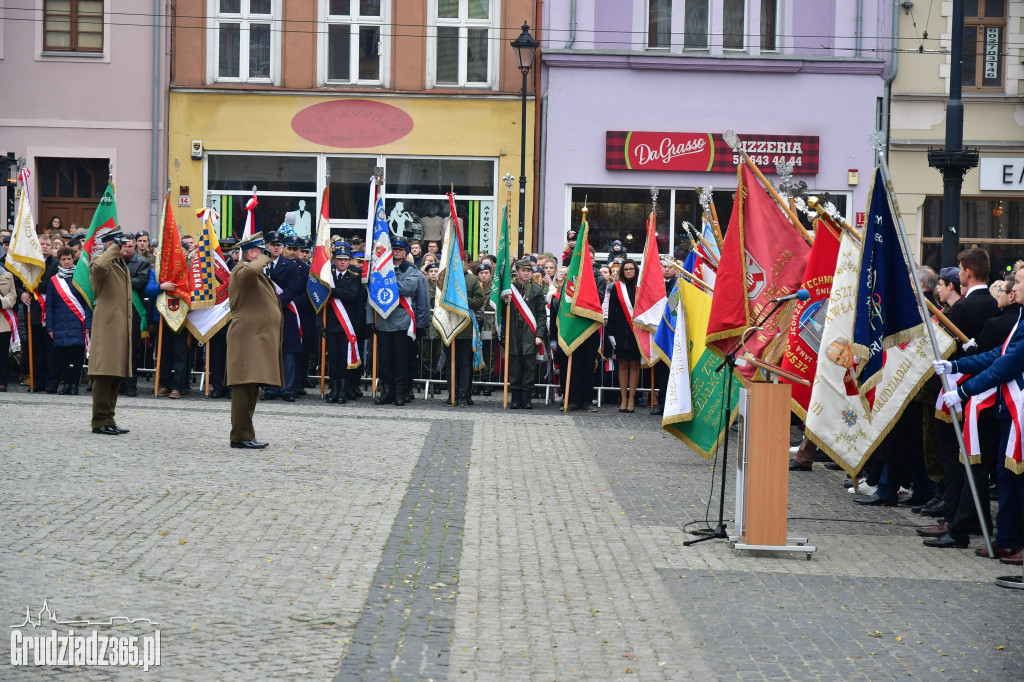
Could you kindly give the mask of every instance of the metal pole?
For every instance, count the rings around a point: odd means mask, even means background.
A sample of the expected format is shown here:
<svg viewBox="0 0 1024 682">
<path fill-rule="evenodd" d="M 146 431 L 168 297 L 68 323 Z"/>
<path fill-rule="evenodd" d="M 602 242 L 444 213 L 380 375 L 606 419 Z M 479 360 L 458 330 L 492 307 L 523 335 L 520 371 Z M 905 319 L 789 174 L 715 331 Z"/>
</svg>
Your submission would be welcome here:
<svg viewBox="0 0 1024 682">
<path fill-rule="evenodd" d="M 936 359 L 941 361 L 942 357 L 933 328 L 927 312 L 926 302 L 917 271 L 915 260 L 911 254 L 909 241 L 901 215 L 897 208 L 893 203 L 893 187 L 884 155 L 880 149 L 877 154 L 881 173 L 887 188 L 887 195 L 890 201 L 890 209 L 894 216 L 905 258 L 911 271 L 913 285 L 917 296 L 919 308 Z M 968 454 L 965 447 L 961 423 L 956 410 L 951 409 L 950 413 L 957 439 L 966 476 L 971 492 L 989 557 L 995 557 L 991 541 L 972 472 Z M 948 375 L 941 375 L 941 379 L 944 393 L 956 388 L 950 384 Z"/>
<path fill-rule="evenodd" d="M 526 148 L 527 84 L 528 69 L 521 69 L 522 75 L 522 95 L 521 100 L 522 106 L 521 153 L 521 171 L 519 179 L 519 205 L 518 228 L 518 258 L 525 257 L 525 250 L 524 225 L 526 205 Z"/>
</svg>

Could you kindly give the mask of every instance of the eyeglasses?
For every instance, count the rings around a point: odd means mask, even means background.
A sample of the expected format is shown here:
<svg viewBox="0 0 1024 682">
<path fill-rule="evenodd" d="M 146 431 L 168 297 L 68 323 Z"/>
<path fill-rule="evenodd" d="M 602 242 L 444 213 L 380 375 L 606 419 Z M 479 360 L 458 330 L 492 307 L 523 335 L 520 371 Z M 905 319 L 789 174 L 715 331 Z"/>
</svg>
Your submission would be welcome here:
<svg viewBox="0 0 1024 682">
<path fill-rule="evenodd" d="M 626 268 L 622 268 L 622 272 L 635 272 L 636 270 L 637 269 L 632 267 L 628 267 Z"/>
</svg>

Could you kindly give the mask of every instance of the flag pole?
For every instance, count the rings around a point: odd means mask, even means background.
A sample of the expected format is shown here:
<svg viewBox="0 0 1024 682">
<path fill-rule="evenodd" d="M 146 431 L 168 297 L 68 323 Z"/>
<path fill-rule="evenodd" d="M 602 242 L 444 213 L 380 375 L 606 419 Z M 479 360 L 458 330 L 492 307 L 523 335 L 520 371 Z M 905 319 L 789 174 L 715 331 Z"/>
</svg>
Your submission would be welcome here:
<svg viewBox="0 0 1024 682">
<path fill-rule="evenodd" d="M 165 322 L 162 316 L 160 317 L 159 324 L 156 358 L 154 386 L 154 396 L 159 395 L 160 379 L 160 370 L 163 341 L 163 334 Z"/>
<path fill-rule="evenodd" d="M 911 270 L 913 283 L 921 316 L 928 334 L 932 349 L 936 360 L 943 360 L 934 331 L 929 322 L 925 297 L 918 277 L 916 264 L 911 255 L 910 247 L 904 224 L 893 195 L 893 187 L 882 148 L 880 143 L 877 152 L 879 168 L 887 190 L 887 199 L 896 222 L 904 256 Z M 960 420 L 956 410 L 951 408 L 950 412 L 965 472 L 989 557 L 995 557 L 991 541 L 971 467 L 969 455 L 966 450 Z M 945 393 L 953 390 L 948 375 L 942 374 L 940 378 Z M 877 139 L 881 140 L 883 136 L 879 135 Z"/>
<path fill-rule="evenodd" d="M 456 371 L 455 367 L 456 353 L 456 340 L 454 337 L 450 346 L 450 349 L 451 378 L 450 391 L 450 405 L 454 406 L 456 403 L 455 397 L 456 393 Z"/>
<path fill-rule="evenodd" d="M 377 378 L 378 356 L 377 318 L 377 313 L 375 310 L 374 315 L 373 348 L 373 358 L 371 382 L 371 398 L 376 398 Z"/>
<path fill-rule="evenodd" d="M 204 392 L 207 397 L 210 395 L 210 349 L 208 344 L 205 344 L 204 352 L 205 360 L 205 364 L 204 385 L 205 389 Z"/>
<path fill-rule="evenodd" d="M 31 295 L 30 297 L 30 301 L 26 309 L 26 322 L 28 337 L 28 342 L 29 374 L 29 384 L 30 392 L 35 392 L 34 377 L 33 342 L 31 307 Z"/>
<path fill-rule="evenodd" d="M 510 302 L 506 302 L 505 321 L 505 333 L 504 337 L 505 341 L 504 356 L 503 400 L 503 408 L 507 409 L 508 405 L 508 379 L 509 365 L 510 325 L 510 313 L 511 309 Z"/>
<path fill-rule="evenodd" d="M 321 336 L 321 350 L 320 373 L 320 393 L 322 399 L 325 391 L 325 372 L 326 350 L 326 340 L 324 336 Z M 323 310 L 323 327 L 326 333 L 327 306 L 325 306 Z M 332 376 L 332 381 L 335 379 Z"/>
<path fill-rule="evenodd" d="M 572 374 L 572 362 L 574 353 L 569 353 L 566 372 L 566 383 L 565 394 L 563 397 L 563 412 L 568 412 L 568 408 L 570 389 L 570 385 Z"/>
<path fill-rule="evenodd" d="M 735 151 L 740 153 L 744 162 L 748 166 L 775 201 L 778 206 L 786 215 L 790 221 L 808 243 L 813 243 L 813 238 L 802 225 L 797 217 L 775 189 L 767 180 L 761 171 L 743 148 L 738 136 L 732 129 L 725 131 L 722 136 L 726 143 Z"/>
</svg>

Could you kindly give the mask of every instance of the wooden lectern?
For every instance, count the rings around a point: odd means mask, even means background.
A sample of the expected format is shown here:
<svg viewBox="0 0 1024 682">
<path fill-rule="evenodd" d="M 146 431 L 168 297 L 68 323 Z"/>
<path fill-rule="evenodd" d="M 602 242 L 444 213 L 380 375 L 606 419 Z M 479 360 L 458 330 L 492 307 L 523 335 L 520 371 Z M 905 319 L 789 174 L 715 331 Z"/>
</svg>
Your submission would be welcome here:
<svg viewBox="0 0 1024 682">
<path fill-rule="evenodd" d="M 738 553 L 745 549 L 797 552 L 804 552 L 808 560 L 816 548 L 807 544 L 807 538 L 787 538 L 790 412 L 792 390 L 788 383 L 754 383 L 740 392 L 740 414 L 743 418 L 740 455 L 737 464 L 737 479 L 735 528 L 739 535 L 731 538 Z M 781 373 L 787 378 L 791 376 L 765 363 L 751 362 L 774 374 Z"/>
</svg>

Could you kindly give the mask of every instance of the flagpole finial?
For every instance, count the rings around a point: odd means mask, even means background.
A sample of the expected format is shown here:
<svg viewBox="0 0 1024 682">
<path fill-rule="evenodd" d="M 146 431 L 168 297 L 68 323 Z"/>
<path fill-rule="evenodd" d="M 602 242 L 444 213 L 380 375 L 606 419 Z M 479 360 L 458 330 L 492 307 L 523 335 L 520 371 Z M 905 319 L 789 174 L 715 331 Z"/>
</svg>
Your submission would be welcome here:
<svg viewBox="0 0 1024 682">
<path fill-rule="evenodd" d="M 722 135 L 723 139 L 734 152 L 739 151 L 741 146 L 740 139 L 733 129 L 727 129 Z"/>
<path fill-rule="evenodd" d="M 710 186 L 698 187 L 698 200 L 703 209 L 704 213 L 708 213 L 712 198 L 713 187 L 709 185 Z"/>
<path fill-rule="evenodd" d="M 167 191 L 168 195 L 171 191 L 172 185 L 172 178 L 168 175 L 167 182 Z"/>
<path fill-rule="evenodd" d="M 255 194 L 257 193 L 257 186 L 254 184 L 252 187 L 252 193 Z"/>
<path fill-rule="evenodd" d="M 16 160 L 19 167 L 19 168 L 23 168 L 26 167 L 27 161 L 27 160 L 26 156 L 22 155 L 18 156 Z"/>
<path fill-rule="evenodd" d="M 113 179 L 113 163 L 109 161 L 108 162 L 108 182 L 112 183 Z"/>
<path fill-rule="evenodd" d="M 657 200 L 658 196 L 660 192 L 659 188 L 655 186 L 651 186 L 649 189 L 651 195 L 652 201 L 652 210 L 656 210 Z"/>
<path fill-rule="evenodd" d="M 880 130 L 875 130 L 868 138 L 868 140 L 871 145 L 876 151 L 876 153 L 881 154 L 885 148 L 886 144 L 886 136 L 884 132 Z"/>
<path fill-rule="evenodd" d="M 507 188 L 510 190 L 514 180 L 514 176 L 510 173 L 506 173 L 502 178 Z"/>
<path fill-rule="evenodd" d="M 326 158 L 325 163 L 325 177 L 328 181 L 329 180 L 331 172 L 330 164 L 330 160 Z"/>
<path fill-rule="evenodd" d="M 381 165 L 374 168 L 374 175 L 376 179 L 376 183 L 380 188 L 384 183 L 384 169 Z"/>
</svg>

